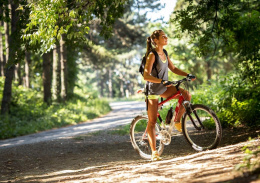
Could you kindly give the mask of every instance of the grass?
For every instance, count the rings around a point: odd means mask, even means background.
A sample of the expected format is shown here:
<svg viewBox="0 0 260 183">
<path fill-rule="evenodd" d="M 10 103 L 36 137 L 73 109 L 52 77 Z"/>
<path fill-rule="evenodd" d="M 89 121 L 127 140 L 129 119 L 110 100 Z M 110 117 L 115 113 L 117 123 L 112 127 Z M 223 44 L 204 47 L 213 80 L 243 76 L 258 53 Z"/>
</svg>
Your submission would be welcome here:
<svg viewBox="0 0 260 183">
<path fill-rule="evenodd" d="M 89 137 L 94 136 L 101 136 L 106 134 L 113 135 L 118 135 L 122 136 L 129 135 L 130 125 L 131 124 L 126 124 L 128 125 L 124 125 L 116 127 L 111 129 L 105 130 L 101 130 L 93 132 L 92 132 L 85 134 L 74 137 L 75 140 L 84 140 Z"/>
<path fill-rule="evenodd" d="M 28 89 L 21 87 L 14 87 L 13 96 L 10 112 L 8 115 L 0 116 L 0 139 L 3 139 L 30 134 L 50 129 L 73 125 L 93 119 L 101 115 L 108 113 L 111 109 L 108 102 L 105 100 L 96 98 L 92 96 L 83 97 L 87 95 L 76 94 L 69 100 L 65 103 L 58 103 L 48 106 L 43 102 L 42 98 L 41 93 L 32 89 Z M 0 95 L 0 99 L 2 98 Z"/>
<path fill-rule="evenodd" d="M 78 140 L 83 140 L 87 138 L 87 137 L 94 136 L 99 136 L 104 133 L 102 132 L 104 131 L 96 131 L 94 132 L 88 133 L 84 135 L 81 135 L 73 137 L 73 139 Z"/>
<path fill-rule="evenodd" d="M 112 135 L 122 135 L 120 136 L 128 135 L 130 131 L 130 124 L 128 124 L 126 125 L 120 126 L 116 128 L 109 131 L 108 133 Z"/>
</svg>

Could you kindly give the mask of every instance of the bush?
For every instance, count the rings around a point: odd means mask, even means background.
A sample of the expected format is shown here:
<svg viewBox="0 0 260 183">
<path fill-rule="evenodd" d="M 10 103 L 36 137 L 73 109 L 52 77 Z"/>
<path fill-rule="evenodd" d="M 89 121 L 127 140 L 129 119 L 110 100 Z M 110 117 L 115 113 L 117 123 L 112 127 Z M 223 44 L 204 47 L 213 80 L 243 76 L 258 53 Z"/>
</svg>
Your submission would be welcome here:
<svg viewBox="0 0 260 183">
<path fill-rule="evenodd" d="M 218 82 L 211 82 L 211 85 L 205 84 L 201 85 L 193 91 L 189 91 L 192 95 L 192 104 L 202 104 L 207 106 L 214 110 L 217 115 L 218 116 L 223 127 L 231 126 L 235 127 L 240 125 L 260 127 L 260 86 L 253 86 L 247 81 L 242 79 L 234 73 L 219 79 Z M 164 120 L 170 106 L 166 106 L 160 113 Z M 176 100 L 174 101 L 176 105 Z"/>
<path fill-rule="evenodd" d="M 218 111 L 219 117 L 224 123 L 234 126 L 240 125 L 255 126 L 260 126 L 260 86 L 253 86 L 247 81 L 242 79 L 234 74 L 222 79 L 221 83 L 223 90 L 219 95 L 218 105 L 219 109 Z"/>
<path fill-rule="evenodd" d="M 244 146 L 242 149 L 246 155 L 245 155 L 243 159 L 243 163 L 241 163 L 235 166 L 235 169 L 239 171 L 243 171 L 248 172 L 248 171 L 253 173 L 259 171 L 260 167 L 260 161 L 259 157 L 260 153 L 260 146 L 257 147 L 251 144 L 247 145 L 249 146 Z M 249 143 L 251 140 L 252 139 L 249 139 Z"/>
<path fill-rule="evenodd" d="M 32 89 L 28 89 L 20 86 L 13 86 L 13 94 L 10 111 L 9 115 L 1 116 L 0 121 L 0 139 L 4 139 L 38 132 L 43 131 L 49 129 L 71 125 L 86 121 L 97 117 L 103 114 L 108 113 L 111 109 L 107 101 L 99 99 L 94 95 L 84 95 L 84 97 L 76 94 L 68 101 L 62 104 L 55 104 L 48 106 L 44 103 L 40 92 L 36 91 Z M 0 95 L 0 99 L 2 98 Z"/>
</svg>

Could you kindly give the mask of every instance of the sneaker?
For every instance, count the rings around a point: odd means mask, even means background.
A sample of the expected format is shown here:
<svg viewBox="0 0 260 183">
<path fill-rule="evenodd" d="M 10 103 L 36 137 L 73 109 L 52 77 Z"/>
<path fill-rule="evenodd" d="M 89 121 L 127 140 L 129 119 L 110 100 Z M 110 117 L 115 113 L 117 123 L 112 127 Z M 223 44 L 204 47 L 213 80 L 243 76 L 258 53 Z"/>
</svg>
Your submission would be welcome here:
<svg viewBox="0 0 260 183">
<path fill-rule="evenodd" d="M 152 154 L 151 160 L 154 161 L 161 161 L 162 159 L 159 155 L 157 151 L 154 151 Z"/>
<path fill-rule="evenodd" d="M 182 127 L 181 122 L 175 122 L 175 129 L 179 131 L 180 132 L 182 132 Z"/>
</svg>

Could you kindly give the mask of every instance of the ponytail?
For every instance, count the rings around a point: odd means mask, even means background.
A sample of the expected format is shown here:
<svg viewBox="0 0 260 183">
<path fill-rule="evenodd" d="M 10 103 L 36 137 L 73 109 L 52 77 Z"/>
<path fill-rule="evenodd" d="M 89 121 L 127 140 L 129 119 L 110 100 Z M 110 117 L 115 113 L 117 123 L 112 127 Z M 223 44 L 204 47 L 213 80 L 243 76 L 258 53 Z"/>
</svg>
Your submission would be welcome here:
<svg viewBox="0 0 260 183">
<path fill-rule="evenodd" d="M 150 36 L 147 38 L 147 48 L 145 56 L 147 57 L 151 51 L 153 47 L 152 46 L 152 40 Z"/>
<path fill-rule="evenodd" d="M 155 30 L 152 34 L 152 35 L 147 38 L 147 48 L 145 56 L 147 57 L 151 51 L 152 51 L 153 47 L 152 45 L 156 46 L 155 42 L 152 40 L 157 39 L 159 39 L 160 33 L 161 32 L 163 31 L 161 30 Z"/>
</svg>

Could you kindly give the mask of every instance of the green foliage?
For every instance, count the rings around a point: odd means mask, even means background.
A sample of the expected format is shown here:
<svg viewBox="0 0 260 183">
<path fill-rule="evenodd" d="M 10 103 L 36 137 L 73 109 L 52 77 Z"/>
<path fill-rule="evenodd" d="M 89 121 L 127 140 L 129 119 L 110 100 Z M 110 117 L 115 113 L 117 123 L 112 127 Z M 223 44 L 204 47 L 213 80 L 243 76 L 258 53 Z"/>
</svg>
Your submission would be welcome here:
<svg viewBox="0 0 260 183">
<path fill-rule="evenodd" d="M 201 84 L 203 85 L 198 86 L 198 88 L 191 92 L 192 96 L 192 103 L 197 104 L 202 104 L 207 106 L 211 108 L 215 111 L 219 108 L 217 108 L 219 100 L 218 96 L 220 92 L 221 94 L 221 86 L 217 83 L 215 83 L 211 85 L 205 84 Z"/>
<path fill-rule="evenodd" d="M 242 149 L 246 155 L 245 155 L 243 159 L 243 163 L 239 164 L 235 166 L 235 169 L 239 171 L 254 171 L 258 168 L 259 170 L 260 166 L 260 162 L 259 158 L 260 152 L 260 146 L 259 146 L 255 149 L 254 150 L 252 149 L 253 145 L 248 145 L 250 146 L 244 146 Z"/>
<path fill-rule="evenodd" d="M 60 40 L 62 34 L 66 34 L 68 39 L 73 40 L 79 40 L 81 41 L 85 39 L 85 34 L 89 32 L 89 28 L 90 21 L 97 17 L 100 21 L 101 29 L 100 34 L 107 38 L 111 35 L 112 30 L 112 26 L 115 20 L 123 14 L 125 0 L 120 0 L 114 1 L 110 0 L 84 1 L 67 1 L 59 0 L 55 1 L 43 0 L 41 1 L 30 1 L 26 7 L 30 8 L 29 22 L 25 30 L 24 29 L 25 34 L 22 38 L 29 40 L 30 45 L 38 45 L 41 47 L 41 51 L 44 53 L 52 49 L 57 40 Z M 19 9 L 24 9 L 21 5 Z"/>
<path fill-rule="evenodd" d="M 130 128 L 130 124 L 126 125 L 124 125 L 117 128 L 109 131 L 108 133 L 112 135 L 122 135 L 120 136 L 128 135 L 130 131 L 129 132 Z M 145 127 L 146 129 L 146 126 Z"/>
<path fill-rule="evenodd" d="M 206 129 L 213 130 L 216 128 L 215 122 L 214 122 L 213 118 L 209 118 L 211 119 L 207 119 L 203 121 L 203 124 Z"/>
<path fill-rule="evenodd" d="M 148 17 L 145 16 L 146 12 L 160 9 L 161 7 L 159 0 L 130 0 L 123 6 L 125 7 L 123 16 L 119 19 L 116 20 L 113 26 L 113 36 L 106 40 L 98 34 L 100 30 L 99 20 L 90 25 L 89 34 L 87 36 L 90 41 L 85 46 L 86 51 L 82 54 L 84 62 L 86 61 L 88 65 L 92 64 L 97 74 L 95 82 L 98 82 L 98 86 L 101 96 L 123 97 L 129 95 L 127 94 L 133 95 L 136 88 L 141 82 L 138 74 L 138 68 L 140 61 L 140 59 L 144 53 L 146 45 L 146 39 L 151 31 L 147 26 L 149 22 Z"/>
<path fill-rule="evenodd" d="M 238 74 L 234 74 L 227 77 L 223 78 L 221 82 L 221 86 L 224 90 L 217 96 L 219 97 L 218 102 L 219 112 L 220 118 L 224 122 L 234 125 L 240 125 L 240 124 L 252 126 L 260 126 L 260 88 L 258 85 L 257 87 L 253 86 L 246 80 L 242 80 Z"/>
<path fill-rule="evenodd" d="M 106 101 L 99 99 L 92 95 L 88 95 L 83 96 L 75 94 L 67 103 L 63 104 L 54 104 L 48 107 L 42 100 L 42 96 L 38 91 L 30 89 L 26 89 L 20 86 L 13 86 L 13 97 L 10 111 L 9 115 L 1 116 L 0 121 L 0 139 L 4 139 L 38 132 L 53 128 L 76 124 L 82 122 L 95 118 L 110 111 L 111 109 Z M 0 79 L 0 88 L 2 88 L 3 84 Z"/>
<path fill-rule="evenodd" d="M 221 122 L 223 127 L 230 126 L 246 125 L 249 126 L 260 126 L 260 103 L 259 99 L 260 99 L 259 87 L 254 89 L 250 89 L 246 82 L 242 82 L 241 79 L 234 74 L 224 78 L 220 79 L 221 83 L 212 83 L 212 85 L 202 85 L 202 88 L 194 91 L 195 92 L 192 96 L 192 103 L 200 103 L 208 106 L 214 110 L 219 118 Z M 235 87 L 235 83 L 240 82 L 242 83 Z"/>
<path fill-rule="evenodd" d="M 212 82 L 211 85 L 205 84 L 199 85 L 190 92 L 192 95 L 192 104 L 201 104 L 205 105 L 209 107 L 215 111 L 223 127 L 231 126 L 233 127 L 241 125 L 260 128 L 260 87 L 253 87 L 250 83 L 245 80 L 241 79 L 238 74 L 233 73 L 224 77 L 219 77 L 219 82 Z M 163 119 L 165 119 L 168 110 L 170 106 L 165 106 L 160 113 Z M 177 100 L 171 102 L 175 106 Z"/>
<path fill-rule="evenodd" d="M 189 0 L 185 0 L 188 2 L 188 6 L 175 12 L 172 21 L 175 25 L 176 28 L 175 33 L 175 38 L 180 38 L 183 36 L 187 36 L 187 32 L 190 38 L 190 42 L 194 44 L 194 49 L 199 56 L 213 56 L 217 53 L 219 56 L 226 57 L 230 54 L 237 55 L 237 65 L 240 70 L 243 78 L 250 78 L 247 80 L 256 86 L 259 85 L 260 59 L 260 51 L 259 53 L 260 45 L 260 21 L 259 17 L 260 13 L 259 9 L 260 5 L 259 1 L 255 0 L 247 0 L 243 1 L 237 0 L 223 0 L 221 1 L 215 0 L 195 1 Z"/>
</svg>

